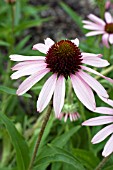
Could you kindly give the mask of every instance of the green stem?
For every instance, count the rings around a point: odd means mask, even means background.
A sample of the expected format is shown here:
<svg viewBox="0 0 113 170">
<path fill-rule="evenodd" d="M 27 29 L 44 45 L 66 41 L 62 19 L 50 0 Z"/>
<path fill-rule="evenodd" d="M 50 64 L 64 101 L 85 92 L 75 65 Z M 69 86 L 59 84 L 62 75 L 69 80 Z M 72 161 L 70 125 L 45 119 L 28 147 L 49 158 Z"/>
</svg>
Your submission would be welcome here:
<svg viewBox="0 0 113 170">
<path fill-rule="evenodd" d="M 12 26 L 11 24 L 12 30 L 12 42 L 11 47 L 9 51 L 10 54 L 12 52 L 14 48 L 15 40 L 14 28 L 15 14 L 15 7 L 12 3 L 11 8 L 11 12 L 12 24 L 11 22 Z"/>
<path fill-rule="evenodd" d="M 12 33 L 12 38 L 11 45 L 9 49 L 8 56 L 10 55 L 14 48 L 15 37 L 14 34 L 14 26 L 15 12 L 14 5 L 11 5 L 11 12 L 12 26 L 11 25 L 12 30 L 11 35 Z M 9 77 L 11 66 L 11 61 L 9 60 L 7 65 L 7 69 L 5 73 L 4 80 L 4 86 L 9 86 L 11 81 L 9 79 L 10 75 Z M 7 94 L 5 93 L 4 92 L 2 99 L 3 103 L 2 104 L 2 109 L 3 113 L 5 113 L 5 109 L 8 107 L 5 105 L 8 105 L 8 102 L 6 102 L 7 98 Z"/>
<path fill-rule="evenodd" d="M 52 110 L 52 101 L 50 101 L 50 104 L 49 104 L 47 112 L 43 120 L 42 126 L 37 139 L 33 154 L 31 160 L 31 161 L 29 165 L 28 170 L 32 170 L 33 164 L 37 154 L 41 141 L 42 137 L 44 133 L 44 131 L 46 127 L 48 121 Z"/>
<path fill-rule="evenodd" d="M 110 157 L 111 155 L 108 156 L 103 158 L 103 159 L 96 168 L 95 170 L 101 170 L 106 163 Z"/>
<path fill-rule="evenodd" d="M 105 6 L 105 1 L 103 0 L 99 1 L 101 0 L 96 0 L 98 6 L 100 11 L 100 15 L 103 20 L 104 18 Z"/>
<path fill-rule="evenodd" d="M 11 16 L 12 24 L 11 29 L 12 27 L 11 31 L 12 37 L 11 45 L 9 49 L 8 55 L 10 55 L 12 52 L 14 48 L 15 37 L 14 32 L 14 27 L 15 13 L 15 9 L 14 5 L 11 5 Z M 4 80 L 4 85 L 8 85 L 6 84 L 9 83 L 9 75 L 11 67 L 11 63 L 9 59 L 9 61 L 7 67 L 5 81 Z"/>
<path fill-rule="evenodd" d="M 72 95 L 72 84 L 69 78 L 68 81 L 68 87 L 67 96 L 67 100 L 68 104 L 71 104 L 73 100 Z"/>
<path fill-rule="evenodd" d="M 111 66 L 101 72 L 102 75 L 106 75 L 112 71 L 113 71 L 113 66 Z M 96 76 L 95 78 L 97 81 L 100 77 L 101 76 Z"/>
</svg>

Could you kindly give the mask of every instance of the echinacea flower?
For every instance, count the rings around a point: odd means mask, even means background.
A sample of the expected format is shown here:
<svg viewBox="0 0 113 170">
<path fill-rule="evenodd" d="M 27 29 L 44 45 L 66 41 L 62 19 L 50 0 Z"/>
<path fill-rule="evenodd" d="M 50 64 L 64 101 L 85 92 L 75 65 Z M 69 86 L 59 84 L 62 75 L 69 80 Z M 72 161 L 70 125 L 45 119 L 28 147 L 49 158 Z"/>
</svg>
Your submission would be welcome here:
<svg viewBox="0 0 113 170">
<path fill-rule="evenodd" d="M 65 122 L 66 122 L 68 118 L 69 118 L 71 122 L 74 121 L 78 120 L 80 117 L 79 113 L 78 112 L 70 113 L 61 112 L 56 118 L 58 118 L 60 121 L 63 117 L 64 121 Z"/>
<path fill-rule="evenodd" d="M 47 73 L 51 73 L 51 75 L 45 83 L 41 90 L 37 103 L 37 112 L 42 112 L 46 108 L 53 95 L 53 105 L 56 117 L 61 113 L 62 108 L 64 104 L 65 92 L 65 79 L 70 78 L 74 90 L 76 95 L 79 99 L 88 109 L 93 111 L 96 109 L 96 105 L 94 95 L 92 89 L 96 92 L 101 99 L 107 101 L 109 104 L 108 97 L 109 97 L 106 91 L 102 85 L 96 80 L 85 72 L 83 70 L 96 74 L 106 79 L 113 83 L 113 80 L 109 78 L 104 76 L 91 68 L 82 65 L 85 64 L 90 65 L 96 67 L 104 67 L 109 65 L 108 61 L 100 58 L 102 56 L 99 54 L 93 54 L 89 53 L 81 52 L 78 46 L 79 44 L 79 39 L 71 40 L 62 40 L 56 43 L 48 37 L 45 41 L 45 44 L 39 43 L 33 46 L 33 49 L 38 50 L 43 53 L 45 53 L 45 57 L 41 56 L 27 56 L 19 55 L 13 54 L 15 55 L 10 55 L 10 59 L 14 61 L 21 61 L 17 64 L 11 69 L 16 72 L 11 75 L 11 79 L 17 79 L 23 76 L 30 76 L 22 82 L 17 91 L 17 95 L 22 95 L 27 92 L 30 88 L 44 77 Z"/>
<path fill-rule="evenodd" d="M 90 32 L 85 35 L 87 36 L 93 36 L 97 35 L 102 34 L 102 41 L 104 45 L 108 48 L 109 48 L 109 43 L 112 44 L 113 44 L 113 18 L 109 12 L 105 12 L 105 21 L 94 15 L 93 14 L 89 14 L 88 17 L 91 21 L 83 20 L 83 23 L 86 25 L 82 26 L 86 29 L 91 30 Z"/>
<path fill-rule="evenodd" d="M 90 119 L 85 121 L 85 122 L 82 123 L 82 125 L 89 126 L 96 126 L 109 124 L 106 126 L 97 133 L 93 138 L 91 142 L 94 144 L 100 143 L 101 142 L 109 136 L 110 136 L 110 138 L 105 145 L 104 149 L 102 153 L 103 156 L 106 157 L 112 153 L 113 151 L 113 109 L 111 108 L 103 107 L 101 107 L 97 108 L 97 113 L 99 109 L 99 113 L 106 114 L 106 116 L 100 116 L 93 118 Z"/>
</svg>

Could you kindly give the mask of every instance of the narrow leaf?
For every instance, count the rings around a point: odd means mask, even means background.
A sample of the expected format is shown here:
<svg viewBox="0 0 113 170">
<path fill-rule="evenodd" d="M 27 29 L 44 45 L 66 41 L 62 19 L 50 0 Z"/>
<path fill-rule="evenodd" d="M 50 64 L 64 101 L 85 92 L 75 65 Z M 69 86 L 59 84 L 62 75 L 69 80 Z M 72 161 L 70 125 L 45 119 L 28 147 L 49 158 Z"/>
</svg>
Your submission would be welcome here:
<svg viewBox="0 0 113 170">
<path fill-rule="evenodd" d="M 15 127 L 8 117 L 4 114 L 3 115 L 0 111 L 0 118 L 6 127 L 7 130 L 12 141 L 12 143 L 15 149 L 16 153 L 16 158 L 17 162 L 18 170 L 26 170 L 28 168 L 29 160 L 29 150 L 27 145 L 24 139 L 23 138 L 16 129 Z"/>
<path fill-rule="evenodd" d="M 14 89 L 4 86 L 0 85 L 0 91 L 4 92 L 8 94 L 14 95 L 18 95 L 16 93 L 16 89 Z M 31 95 L 26 93 L 27 94 L 22 95 L 25 97 L 29 97 L 27 98 L 33 97 Z"/>
</svg>

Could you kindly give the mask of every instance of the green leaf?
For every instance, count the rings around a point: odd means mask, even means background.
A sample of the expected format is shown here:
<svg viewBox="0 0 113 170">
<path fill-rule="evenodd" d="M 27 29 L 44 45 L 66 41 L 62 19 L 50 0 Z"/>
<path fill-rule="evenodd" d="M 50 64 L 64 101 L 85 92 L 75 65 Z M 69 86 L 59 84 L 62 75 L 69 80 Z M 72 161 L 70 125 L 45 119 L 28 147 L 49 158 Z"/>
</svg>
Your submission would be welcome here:
<svg viewBox="0 0 113 170">
<path fill-rule="evenodd" d="M 86 170 L 94 170 L 94 168 L 98 165 L 99 161 L 99 159 L 95 156 L 94 155 L 92 152 L 80 149 L 73 149 L 73 153 L 76 158 L 88 169 Z"/>
<path fill-rule="evenodd" d="M 0 111 L 0 118 L 6 127 L 7 130 L 12 141 L 12 143 L 15 149 L 16 153 L 16 158 L 17 162 L 18 170 L 26 170 L 28 168 L 29 160 L 29 150 L 27 145 L 24 139 L 23 138 L 16 129 L 15 127 L 8 117 L 4 114 L 3 115 Z"/>
<path fill-rule="evenodd" d="M 81 16 L 80 16 L 66 4 L 64 2 L 60 2 L 61 7 L 62 7 L 73 20 L 79 27 L 82 32 L 84 32 L 83 25 L 82 24 L 82 20 Z"/>
<path fill-rule="evenodd" d="M 55 162 L 61 162 L 71 165 L 76 169 L 74 170 L 85 170 L 84 168 L 78 160 L 71 154 L 63 149 L 56 147 L 52 145 L 47 145 L 49 146 L 44 147 L 42 153 L 36 158 L 36 162 L 35 164 L 36 166 L 32 169 L 35 170 L 36 170 L 42 166 L 46 164 L 49 164 Z"/>
<path fill-rule="evenodd" d="M 24 38 L 17 44 L 15 49 L 16 53 L 17 53 L 22 50 L 22 49 L 29 40 L 31 36 L 29 35 L 28 35 Z"/>
<path fill-rule="evenodd" d="M 9 47 L 10 45 L 10 44 L 4 41 L 0 40 L 0 46 L 4 46 Z"/>
<path fill-rule="evenodd" d="M 80 129 L 80 126 L 76 126 L 74 127 L 67 132 L 62 135 L 55 138 L 52 142 L 52 144 L 56 146 L 63 147 L 72 136 Z"/>
<path fill-rule="evenodd" d="M 13 168 L 4 167 L 0 168 L 0 170 L 17 170 L 17 168 Z"/>
<path fill-rule="evenodd" d="M 16 26 L 14 30 L 15 32 L 22 31 L 31 27 L 39 26 L 40 25 L 44 22 L 46 22 L 51 18 L 46 18 L 42 19 L 34 20 L 29 21 L 25 21 L 21 23 L 17 26 Z"/>
<path fill-rule="evenodd" d="M 46 126 L 46 130 L 45 130 L 42 138 L 41 141 L 39 149 L 38 153 L 39 151 L 40 153 L 41 149 L 47 141 L 48 140 L 46 140 L 49 135 L 51 129 L 54 121 L 54 117 L 52 115 L 49 120 L 49 121 Z M 32 141 L 30 147 L 30 152 L 33 152 L 35 143 L 36 143 L 37 137 L 38 134 L 36 133 L 35 132 L 33 137 L 32 135 Z M 39 132 L 39 131 L 38 130 L 38 132 Z"/>
<path fill-rule="evenodd" d="M 16 89 L 14 89 L 4 86 L 0 85 L 0 91 L 13 95 L 18 95 L 16 93 Z M 25 97 L 29 97 L 27 98 L 33 97 L 31 95 L 26 93 L 27 94 L 22 95 Z"/>
<path fill-rule="evenodd" d="M 113 170 L 113 165 L 111 165 L 107 167 L 102 170 Z"/>
</svg>

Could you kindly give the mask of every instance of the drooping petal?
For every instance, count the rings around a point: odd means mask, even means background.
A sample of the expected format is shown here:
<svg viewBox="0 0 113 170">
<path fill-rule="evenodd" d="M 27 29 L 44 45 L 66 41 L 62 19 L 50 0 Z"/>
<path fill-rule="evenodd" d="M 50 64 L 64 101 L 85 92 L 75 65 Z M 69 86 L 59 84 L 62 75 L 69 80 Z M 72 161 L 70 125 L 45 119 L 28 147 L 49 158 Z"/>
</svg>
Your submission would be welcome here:
<svg viewBox="0 0 113 170">
<path fill-rule="evenodd" d="M 82 61 L 81 62 L 85 64 L 86 64 L 97 67 L 105 67 L 109 65 L 109 62 L 106 60 L 102 59 L 98 57 L 86 56 L 84 57 L 82 57 Z"/>
<path fill-rule="evenodd" d="M 105 24 L 105 22 L 103 20 L 96 16 L 92 14 L 89 14 L 88 17 L 89 19 L 98 24 L 104 26 Z"/>
<path fill-rule="evenodd" d="M 17 79 L 23 76 L 30 75 L 31 75 L 38 72 L 39 71 L 44 70 L 46 67 L 46 63 L 43 63 L 43 64 L 39 66 L 40 65 L 34 65 L 36 66 L 32 65 L 31 65 L 18 71 L 14 72 L 11 76 L 12 79 Z"/>
<path fill-rule="evenodd" d="M 93 22 L 86 20 L 84 20 L 81 22 L 87 25 L 95 26 L 99 26 L 99 25 Z"/>
<path fill-rule="evenodd" d="M 63 76 L 60 76 L 57 81 L 56 84 L 54 94 L 53 101 L 53 105 L 55 112 L 56 118 L 60 113 L 64 104 L 65 92 L 65 80 Z"/>
<path fill-rule="evenodd" d="M 70 41 L 72 42 L 77 46 L 79 46 L 79 39 L 77 38 L 73 40 Z"/>
<path fill-rule="evenodd" d="M 86 24 L 82 26 L 85 28 L 85 26 L 90 26 L 94 28 L 93 30 L 96 30 L 97 27 L 99 31 L 104 30 L 104 26 L 102 25 L 100 25 L 96 23 L 90 21 L 84 20 L 83 19 L 83 23 Z M 87 28 L 86 27 L 86 29 L 87 29 Z"/>
<path fill-rule="evenodd" d="M 104 114 L 113 115 L 113 108 L 103 107 L 96 107 L 95 111 L 93 112 Z"/>
<path fill-rule="evenodd" d="M 109 105 L 113 107 L 113 100 L 100 96 L 99 96 L 101 99 L 102 100 Z"/>
<path fill-rule="evenodd" d="M 41 52 L 46 54 L 49 49 L 50 48 L 46 45 L 41 43 L 37 43 L 39 44 L 35 44 L 33 47 L 33 50 L 37 50 Z"/>
<path fill-rule="evenodd" d="M 106 32 L 104 31 L 92 31 L 88 33 L 87 32 L 86 36 L 92 36 L 96 35 L 103 34 Z"/>
<path fill-rule="evenodd" d="M 16 61 L 25 61 L 29 60 L 27 61 L 34 60 L 40 61 L 41 60 L 42 61 L 43 60 L 44 62 L 45 58 L 46 57 L 38 56 L 26 56 L 14 54 L 9 56 L 11 60 Z"/>
<path fill-rule="evenodd" d="M 83 28 L 96 31 L 96 30 L 99 31 L 103 31 L 104 29 L 104 27 L 102 25 L 101 27 L 95 24 L 96 25 L 84 25 Z"/>
<path fill-rule="evenodd" d="M 113 83 L 113 80 L 112 79 L 105 76 L 98 72 L 97 71 L 85 66 L 81 66 L 82 69 L 92 73 L 98 75 L 103 78 L 112 83 Z"/>
<path fill-rule="evenodd" d="M 47 38 L 43 41 L 45 41 L 45 45 L 49 47 L 49 48 L 55 43 L 52 39 L 48 38 Z"/>
<path fill-rule="evenodd" d="M 68 114 L 65 114 L 64 118 L 64 122 L 66 122 L 68 117 Z"/>
<path fill-rule="evenodd" d="M 109 35 L 110 34 L 106 33 L 102 36 L 102 41 L 104 45 L 108 48 L 109 48 L 109 46 L 108 39 Z"/>
<path fill-rule="evenodd" d="M 11 68 L 13 71 L 16 70 L 20 70 L 32 65 L 33 66 L 37 65 L 38 66 L 39 66 L 44 63 L 46 62 L 44 61 L 39 61 L 36 60 L 32 61 L 26 61 L 20 62 Z"/>
<path fill-rule="evenodd" d="M 113 151 L 113 135 L 112 135 L 106 144 L 102 153 L 103 156 L 106 157 L 112 153 Z"/>
<path fill-rule="evenodd" d="M 102 141 L 106 138 L 112 133 L 113 133 L 113 124 L 112 124 L 110 125 L 109 125 L 104 128 L 97 133 L 93 138 L 91 142 L 94 144 L 98 143 Z"/>
<path fill-rule="evenodd" d="M 75 93 L 79 99 L 88 109 L 93 111 L 93 109 L 94 111 L 96 106 L 94 96 L 92 91 L 91 89 L 86 82 L 81 79 L 77 73 L 75 74 L 77 75 L 72 75 L 70 76 L 71 78 L 72 83 Z"/>
<path fill-rule="evenodd" d="M 109 40 L 110 44 L 113 44 L 113 34 L 110 34 L 109 36 Z"/>
<path fill-rule="evenodd" d="M 50 70 L 46 68 L 46 69 L 43 70 L 30 76 L 25 80 L 21 83 L 17 91 L 17 95 L 21 95 L 25 93 L 35 84 L 45 76 Z"/>
<path fill-rule="evenodd" d="M 79 71 L 78 73 L 81 78 L 93 89 L 96 93 L 104 97 L 108 98 L 109 97 L 106 90 L 104 88 L 98 81 L 86 73 L 82 71 Z"/>
<path fill-rule="evenodd" d="M 95 126 L 102 125 L 106 124 L 111 123 L 113 122 L 113 116 L 100 116 L 98 117 L 92 118 L 83 122 L 82 125 L 89 126 Z"/>
<path fill-rule="evenodd" d="M 104 55 L 100 54 L 96 54 L 83 52 L 81 53 L 82 57 L 82 58 L 89 57 L 98 57 L 100 58 Z"/>
<path fill-rule="evenodd" d="M 83 20 L 82 23 L 89 25 L 96 24 L 92 22 L 87 20 Z"/>
<path fill-rule="evenodd" d="M 39 97 L 37 101 L 37 110 L 38 112 L 42 112 L 48 104 L 51 99 L 55 88 L 57 77 L 56 73 L 55 75 L 54 73 L 46 82 L 43 87 L 39 95 Z"/>
<path fill-rule="evenodd" d="M 111 14 L 109 12 L 105 12 L 105 19 L 107 23 L 112 23 L 113 21 Z"/>
</svg>

